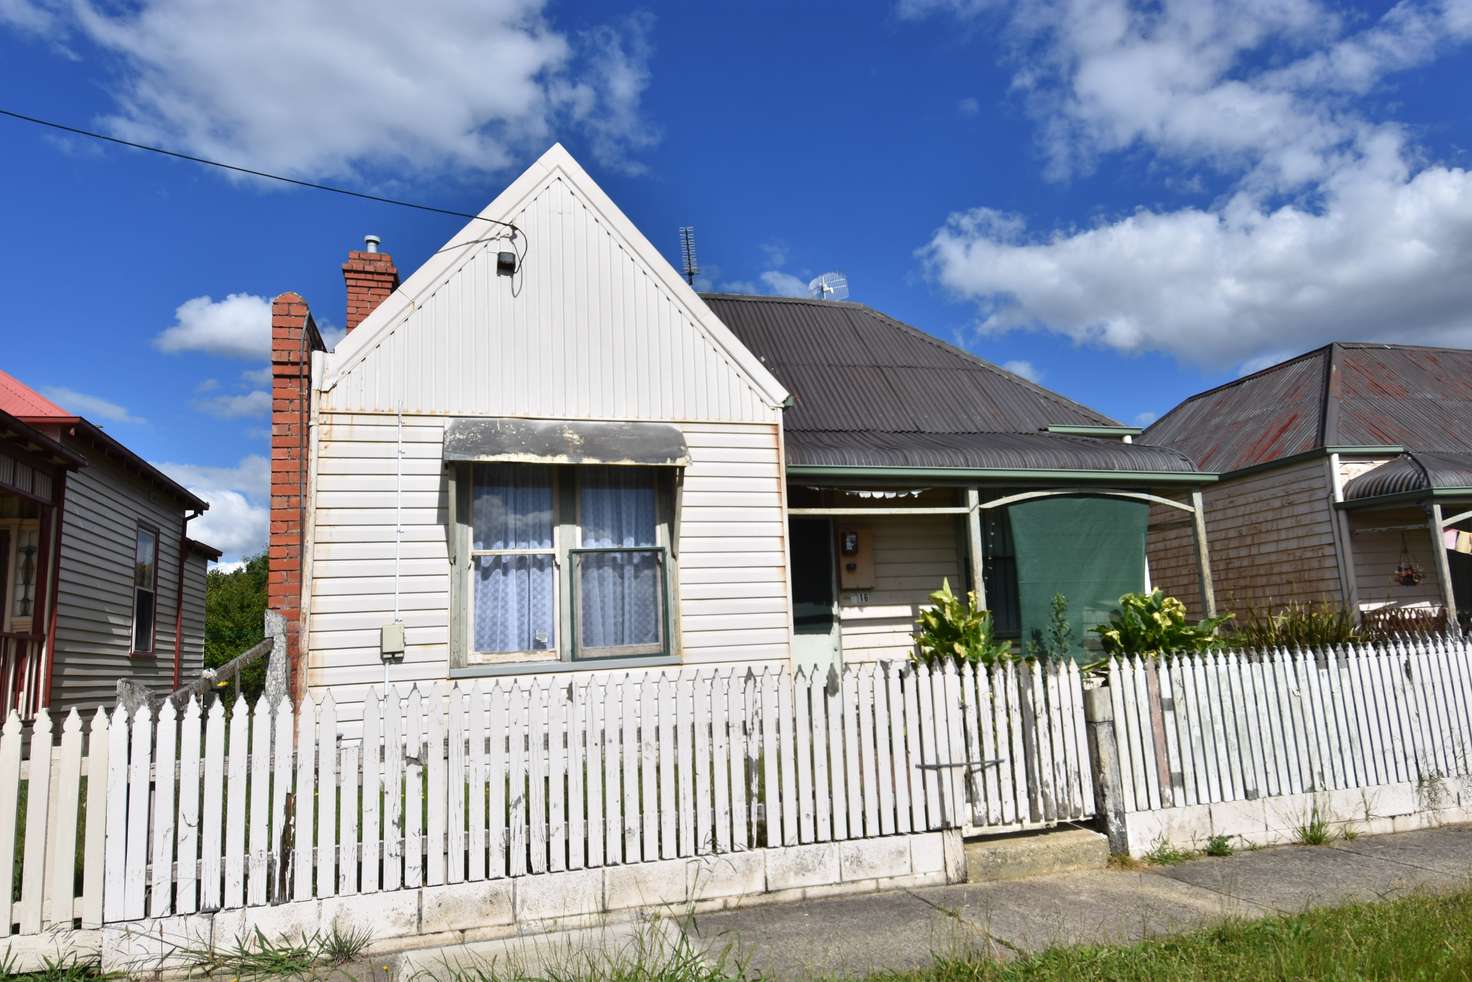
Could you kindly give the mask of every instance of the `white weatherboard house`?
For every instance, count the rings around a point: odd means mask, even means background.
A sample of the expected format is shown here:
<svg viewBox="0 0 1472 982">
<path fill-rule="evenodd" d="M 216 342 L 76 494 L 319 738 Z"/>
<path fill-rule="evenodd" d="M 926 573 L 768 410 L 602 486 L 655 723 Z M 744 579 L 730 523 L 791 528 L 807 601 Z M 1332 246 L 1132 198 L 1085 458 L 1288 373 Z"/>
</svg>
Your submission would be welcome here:
<svg viewBox="0 0 1472 982">
<path fill-rule="evenodd" d="M 943 578 L 983 594 L 1014 639 L 1030 637 L 1056 591 L 1068 594 L 1080 638 L 1125 591 L 1144 587 L 1149 503 L 1194 512 L 1171 499 L 1210 480 L 1177 451 L 1131 444 L 1131 431 L 1088 409 L 859 304 L 698 295 L 566 152 L 556 145 L 403 283 L 374 238 L 345 264 L 349 335 L 328 353 L 300 296 L 285 293 L 273 305 L 273 456 L 270 605 L 288 621 L 296 690 L 331 688 L 341 718 L 354 725 L 366 693 L 376 686 L 504 674 L 718 664 L 828 663 L 907 656 L 915 613 Z M 1204 594 L 1210 591 L 1204 547 L 1198 556 Z"/>
<path fill-rule="evenodd" d="M 297 352 L 314 346 L 310 317 L 294 294 L 278 298 L 275 312 L 277 409 L 273 427 L 272 606 L 298 625 L 297 685 L 332 687 L 344 719 L 352 719 L 367 686 L 573 666 L 588 658 L 604 667 L 786 660 L 791 618 L 783 531 L 782 406 L 788 395 L 562 147 L 554 146 L 485 209 L 484 216 L 516 227 L 474 220 L 366 316 L 333 351 L 312 353 L 309 385 Z M 387 255 L 356 252 L 348 265 L 370 266 Z M 299 528 L 291 520 L 300 487 L 308 504 Z M 403 624 L 403 657 L 393 655 L 397 640 L 392 624 Z M 299 581 L 292 584 L 291 553 L 299 550 Z M 309 408 L 281 406 L 306 392 Z"/>
</svg>

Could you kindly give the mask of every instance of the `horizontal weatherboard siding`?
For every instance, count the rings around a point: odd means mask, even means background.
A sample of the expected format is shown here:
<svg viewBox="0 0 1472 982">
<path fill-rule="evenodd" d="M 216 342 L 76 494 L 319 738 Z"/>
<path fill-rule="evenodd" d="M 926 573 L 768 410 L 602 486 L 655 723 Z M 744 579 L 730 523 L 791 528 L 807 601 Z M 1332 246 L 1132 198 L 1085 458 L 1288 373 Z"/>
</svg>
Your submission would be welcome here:
<svg viewBox="0 0 1472 982">
<path fill-rule="evenodd" d="M 778 427 L 770 424 L 728 423 L 680 423 L 691 457 L 682 482 L 678 535 L 675 621 L 682 664 L 786 662 L 790 634 Z M 332 688 L 343 720 L 357 721 L 367 687 L 383 685 L 385 675 L 378 648 L 380 628 L 394 617 L 396 425 L 383 426 L 379 417 L 360 414 L 322 414 L 314 489 L 319 506 L 312 531 L 309 570 L 309 685 Z M 398 546 L 398 610 L 407 632 L 404 662 L 390 666 L 389 679 L 399 683 L 440 681 L 449 677 L 450 578 L 446 532 L 446 479 L 439 453 L 444 417 L 413 415 L 403 421 L 403 534 Z"/>
</svg>

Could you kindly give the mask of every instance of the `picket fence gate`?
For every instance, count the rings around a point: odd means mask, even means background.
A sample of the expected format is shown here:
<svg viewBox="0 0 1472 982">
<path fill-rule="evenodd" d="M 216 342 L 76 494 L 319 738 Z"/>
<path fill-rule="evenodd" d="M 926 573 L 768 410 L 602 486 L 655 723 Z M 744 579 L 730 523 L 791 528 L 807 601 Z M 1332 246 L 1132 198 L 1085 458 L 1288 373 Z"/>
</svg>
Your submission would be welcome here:
<svg viewBox="0 0 1472 982">
<path fill-rule="evenodd" d="M 14 843 L 17 789 L 27 787 L 20 902 L 0 920 L 7 930 L 28 933 L 80 921 L 82 927 L 253 905 L 485 880 L 724 852 L 967 827 L 1000 831 L 1087 817 L 1094 811 L 1078 673 L 1073 664 L 1025 664 L 978 671 L 880 662 L 848 667 L 841 673 L 696 669 L 624 674 L 535 677 L 413 687 L 367 700 L 358 740 L 342 738 L 331 692 L 291 705 L 200 703 L 92 715 L 83 757 L 83 719 L 69 713 L 50 770 L 20 761 L 21 723 L 13 715 L 0 736 L 0 850 Z M 46 759 L 52 724 L 43 710 L 34 724 L 31 760 Z M 84 846 L 79 879 L 75 859 L 79 836 Z"/>
<path fill-rule="evenodd" d="M 1353 644 L 1310 650 L 1229 651 L 1167 657 L 1152 661 L 1110 659 L 1109 686 L 1115 738 L 1119 748 L 1121 792 L 1127 811 L 1142 811 L 1472 775 L 1472 660 L 1466 640 L 1458 638 L 1407 638 L 1379 644 Z"/>
</svg>

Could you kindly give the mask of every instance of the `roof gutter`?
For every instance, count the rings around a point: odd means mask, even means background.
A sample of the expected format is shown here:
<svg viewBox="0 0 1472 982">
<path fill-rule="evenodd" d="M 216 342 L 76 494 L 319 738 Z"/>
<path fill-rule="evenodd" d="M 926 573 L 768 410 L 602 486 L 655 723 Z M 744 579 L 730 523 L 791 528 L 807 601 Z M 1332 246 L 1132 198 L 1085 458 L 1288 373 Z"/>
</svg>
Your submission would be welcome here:
<svg viewBox="0 0 1472 982">
<path fill-rule="evenodd" d="M 1224 480 L 1236 478 L 1274 469 L 1325 458 L 1335 454 L 1348 457 L 1357 456 L 1380 456 L 1395 457 L 1405 452 L 1404 447 L 1397 445 L 1381 445 L 1379 446 L 1326 446 L 1279 458 L 1218 473 L 1219 478 Z"/>
<path fill-rule="evenodd" d="M 1056 424 L 1050 424 L 1045 428 L 1045 432 L 1063 435 L 1120 438 L 1137 436 L 1143 432 L 1143 428 L 1131 426 Z"/>
<path fill-rule="evenodd" d="M 1217 482 L 1218 475 L 1202 472 L 1176 472 L 978 468 L 943 468 L 903 466 L 881 467 L 789 464 L 786 469 L 789 477 L 902 478 L 929 480 L 970 480 L 974 479 L 1038 481 L 1047 482 L 1072 481 L 1093 484 L 1122 481 L 1152 483 L 1190 484 L 1197 485 Z"/>
</svg>

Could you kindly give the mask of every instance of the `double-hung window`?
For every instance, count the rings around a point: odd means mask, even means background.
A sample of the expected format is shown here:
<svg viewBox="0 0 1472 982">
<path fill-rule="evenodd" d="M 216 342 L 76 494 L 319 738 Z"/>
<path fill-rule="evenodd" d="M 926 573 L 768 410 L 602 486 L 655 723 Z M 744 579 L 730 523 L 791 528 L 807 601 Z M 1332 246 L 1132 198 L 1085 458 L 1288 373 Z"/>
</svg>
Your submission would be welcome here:
<svg viewBox="0 0 1472 982">
<path fill-rule="evenodd" d="M 137 527 L 135 545 L 135 562 L 133 570 L 133 591 L 134 597 L 132 635 L 132 653 L 144 655 L 152 654 L 155 648 L 157 596 L 158 532 L 155 528 L 141 524 Z"/>
<path fill-rule="evenodd" d="M 655 659 L 672 655 L 669 604 L 672 479 L 668 468 L 634 466 L 471 463 L 455 469 L 456 545 L 466 559 L 456 563 L 451 631 L 455 665 L 463 667 L 556 661 L 609 661 L 617 659 Z"/>
</svg>

